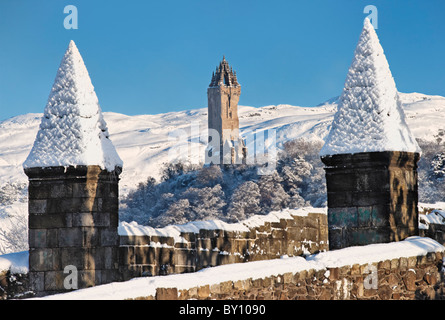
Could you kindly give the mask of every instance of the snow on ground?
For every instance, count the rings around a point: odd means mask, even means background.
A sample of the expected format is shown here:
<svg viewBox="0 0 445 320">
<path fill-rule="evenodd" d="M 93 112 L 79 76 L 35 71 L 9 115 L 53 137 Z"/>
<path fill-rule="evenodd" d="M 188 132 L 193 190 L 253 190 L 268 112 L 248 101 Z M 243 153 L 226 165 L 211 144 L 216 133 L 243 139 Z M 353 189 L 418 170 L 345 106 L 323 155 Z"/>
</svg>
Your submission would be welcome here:
<svg viewBox="0 0 445 320">
<path fill-rule="evenodd" d="M 305 270 L 313 269 L 318 270 L 358 264 L 367 264 L 392 259 L 422 255 L 432 252 L 444 251 L 445 247 L 430 238 L 410 237 L 402 241 L 383 244 L 373 244 L 365 246 L 360 246 L 325 252 L 310 256 L 306 259 L 302 257 L 295 257 L 233 264 L 207 268 L 194 273 L 138 278 L 123 282 L 118 282 L 46 297 L 40 298 L 51 300 L 87 300 L 91 299 L 98 300 L 117 300 L 155 295 L 157 287 L 168 288 L 175 287 L 180 290 L 200 286 L 216 284 L 227 281 L 245 280 L 250 278 L 254 279 L 280 275 L 290 272 L 295 273 Z"/>
<path fill-rule="evenodd" d="M 434 224 L 445 225 L 445 202 L 438 202 L 434 204 L 418 203 L 419 213 L 419 229 L 429 229 L 429 224 Z"/>
<path fill-rule="evenodd" d="M 292 216 L 307 216 L 308 213 L 318 213 L 327 214 L 327 208 L 318 208 L 304 207 L 306 208 L 294 209 L 285 209 L 278 211 L 273 211 L 266 215 L 255 215 L 245 220 L 235 223 L 228 223 L 218 220 L 195 221 L 180 225 L 170 225 L 163 228 L 156 228 L 140 225 L 135 222 L 120 222 L 118 229 L 119 236 L 140 236 L 144 235 L 151 236 L 161 236 L 174 238 L 175 242 L 182 242 L 187 241 L 179 235 L 183 232 L 186 233 L 199 233 L 199 229 L 214 230 L 221 230 L 230 231 L 247 232 L 252 228 L 264 225 L 265 222 L 278 222 L 282 219 L 293 219 Z"/>
<path fill-rule="evenodd" d="M 404 257 L 409 257 L 423 255 L 427 254 L 429 252 L 437 252 L 445 250 L 445 247 L 434 240 L 426 237 L 413 236 L 399 242 L 383 243 L 369 245 L 360 247 L 361 246 L 350 247 L 339 250 L 329 251 L 313 255 L 307 258 L 307 261 L 318 262 L 327 267 L 339 267 L 347 265 L 360 264 L 364 264 L 393 259 Z"/>
<path fill-rule="evenodd" d="M 445 225 L 445 211 L 439 210 L 433 210 L 433 211 L 427 214 L 419 214 L 419 228 L 422 229 L 429 229 L 429 225 L 432 224 Z"/>
<path fill-rule="evenodd" d="M 248 228 L 253 228 L 258 227 L 265 224 L 265 222 L 278 222 L 282 219 L 286 219 L 290 220 L 294 218 L 291 216 L 306 216 L 310 213 L 318 213 L 327 214 L 327 208 L 321 208 L 303 207 L 305 208 L 293 209 L 285 209 L 278 211 L 273 211 L 266 215 L 255 215 L 243 221 L 238 222 Z"/>
<path fill-rule="evenodd" d="M 433 204 L 420 202 L 418 204 L 419 212 L 422 213 L 429 210 L 435 209 L 445 211 L 445 202 L 437 202 Z"/>
<path fill-rule="evenodd" d="M 423 255 L 429 252 L 445 251 L 444 247 L 432 239 L 415 236 L 408 238 L 403 241 L 352 247 L 310 255 L 306 258 L 300 257 L 283 257 L 279 259 L 250 262 L 213 267 L 204 269 L 195 273 L 139 278 L 135 278 L 126 282 L 117 282 L 63 294 L 45 297 L 42 299 L 65 299 L 69 300 L 108 299 L 114 300 L 154 295 L 157 287 L 176 287 L 181 290 L 198 286 L 217 284 L 221 282 L 263 278 L 291 272 L 295 273 L 303 270 L 332 268 L 356 264 L 364 264 L 404 257 Z M 257 215 L 238 223 L 230 224 L 217 220 L 192 222 L 182 225 L 174 225 L 159 229 L 144 226 L 140 226 L 135 223 L 121 223 L 118 230 L 120 235 L 153 235 L 174 237 L 176 242 L 180 242 L 184 240 L 180 235 L 181 232 L 199 232 L 200 228 L 211 229 L 220 229 L 230 231 L 246 231 L 265 222 L 277 222 L 281 219 L 290 219 L 294 216 L 305 216 L 310 212 L 326 214 L 326 208 L 303 208 L 301 209 L 286 209 L 261 216 Z M 0 272 L 9 269 L 14 273 L 23 273 L 28 272 L 28 251 L 0 256 Z M 429 217 L 428 223 L 445 223 L 445 213 L 439 210 L 435 210 L 427 215 L 420 214 L 421 217 Z M 427 204 L 421 204 L 427 207 L 431 206 Z"/>
</svg>

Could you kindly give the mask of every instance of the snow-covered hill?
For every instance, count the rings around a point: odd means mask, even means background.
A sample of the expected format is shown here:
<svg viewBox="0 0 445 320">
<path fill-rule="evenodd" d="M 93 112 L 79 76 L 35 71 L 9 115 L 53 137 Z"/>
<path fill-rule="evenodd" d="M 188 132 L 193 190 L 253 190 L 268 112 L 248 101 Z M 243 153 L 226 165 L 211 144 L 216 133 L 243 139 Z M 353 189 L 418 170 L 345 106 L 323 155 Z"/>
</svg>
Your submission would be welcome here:
<svg viewBox="0 0 445 320">
<path fill-rule="evenodd" d="M 171 133 L 182 129 L 186 136 L 181 141 L 189 144 L 189 159 L 196 163 L 203 162 L 207 131 L 207 108 L 184 111 L 164 113 L 155 115 L 143 115 L 131 116 L 115 113 L 105 112 L 104 116 L 111 135 L 111 139 L 124 162 L 124 168 L 121 183 L 121 192 L 125 194 L 149 176 L 160 177 L 160 169 L 178 145 L 178 140 Z M 301 107 L 288 105 L 268 106 L 259 108 L 240 106 L 239 111 L 241 134 L 253 131 L 276 129 L 278 146 L 286 141 L 301 137 L 309 139 L 325 139 L 337 106 L 334 98 L 324 103 L 315 107 Z M 8 181 L 26 183 L 28 179 L 23 172 L 22 165 L 30 150 L 40 123 L 41 114 L 29 114 L 19 116 L 0 122 L 0 180 L 2 184 Z M 437 96 L 430 96 L 418 93 L 401 94 L 408 123 L 416 137 L 432 141 L 445 122 L 445 97 Z"/>
<path fill-rule="evenodd" d="M 188 159 L 192 162 L 201 164 L 204 160 L 204 151 L 207 139 L 207 108 L 151 115 L 128 116 L 123 114 L 104 112 L 104 118 L 108 125 L 111 139 L 124 163 L 124 167 L 120 183 L 121 195 L 124 195 L 151 176 L 159 179 L 163 165 L 167 163 L 178 146 L 188 145 Z M 244 106 L 239 106 L 240 129 L 242 135 L 249 132 L 275 129 L 278 147 L 286 141 L 301 137 L 318 140 L 326 138 L 337 107 L 337 98 L 333 98 L 315 107 L 301 107 L 288 105 L 266 106 L 259 108 Z M 7 187 L 7 197 L 17 189 L 20 197 L 12 195 L 10 201 L 5 202 L 0 198 L 0 230 L 8 229 L 12 224 L 10 216 L 26 216 L 27 204 L 18 198 L 23 197 L 23 189 L 27 184 L 27 178 L 22 169 L 22 165 L 30 151 L 37 132 L 42 114 L 27 114 L 14 117 L 0 122 L 0 192 L 5 185 L 13 183 Z M 400 93 L 408 123 L 415 137 L 433 141 L 445 122 L 445 97 L 424 95 L 420 93 Z M 178 130 L 183 130 L 181 135 L 174 134 Z M 178 136 L 182 137 L 178 143 Z"/>
</svg>

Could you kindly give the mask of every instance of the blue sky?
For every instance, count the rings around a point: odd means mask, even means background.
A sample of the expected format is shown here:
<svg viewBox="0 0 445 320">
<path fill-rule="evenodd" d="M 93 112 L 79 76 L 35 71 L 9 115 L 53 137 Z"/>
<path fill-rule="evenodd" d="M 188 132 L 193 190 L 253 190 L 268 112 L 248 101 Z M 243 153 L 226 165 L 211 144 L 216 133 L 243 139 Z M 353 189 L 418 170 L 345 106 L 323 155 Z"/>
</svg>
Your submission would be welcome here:
<svg viewBox="0 0 445 320">
<path fill-rule="evenodd" d="M 258 107 L 273 104 L 288 104 L 304 106 L 313 106 L 340 94 L 365 17 L 363 10 L 367 4 L 378 8 L 378 35 L 386 54 L 399 91 L 445 95 L 445 1 L 382 0 L 378 1 L 346 0 L 314 0 L 310 1 L 290 0 L 216 0 L 166 0 L 162 1 L 140 0 L 121 1 L 49 0 L 40 1 L 22 0 L 0 0 L 0 120 L 26 113 L 43 111 L 60 62 L 70 40 L 75 41 L 84 59 L 103 110 L 129 114 L 150 114 L 207 107 L 206 91 L 211 79 L 211 74 L 224 55 L 236 71 L 242 87 L 240 104 Z M 66 30 L 62 24 L 66 16 L 63 12 L 65 5 L 75 5 L 78 10 L 78 30 Z"/>
</svg>

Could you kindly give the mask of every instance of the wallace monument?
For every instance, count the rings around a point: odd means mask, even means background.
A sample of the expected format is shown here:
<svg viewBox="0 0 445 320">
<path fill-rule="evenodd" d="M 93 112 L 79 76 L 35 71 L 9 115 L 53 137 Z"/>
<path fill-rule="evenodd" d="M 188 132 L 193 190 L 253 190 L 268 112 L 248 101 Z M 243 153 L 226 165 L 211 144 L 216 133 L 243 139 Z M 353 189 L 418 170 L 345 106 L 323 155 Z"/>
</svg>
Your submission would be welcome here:
<svg viewBox="0 0 445 320">
<path fill-rule="evenodd" d="M 229 65 L 224 56 L 223 59 L 213 73 L 211 82 L 207 91 L 208 99 L 208 125 L 209 135 L 208 146 L 206 150 L 205 161 L 206 164 L 238 164 L 245 163 L 247 151 L 244 141 L 239 137 L 239 131 L 238 104 L 241 92 L 241 87 L 237 80 L 236 73 Z"/>
</svg>

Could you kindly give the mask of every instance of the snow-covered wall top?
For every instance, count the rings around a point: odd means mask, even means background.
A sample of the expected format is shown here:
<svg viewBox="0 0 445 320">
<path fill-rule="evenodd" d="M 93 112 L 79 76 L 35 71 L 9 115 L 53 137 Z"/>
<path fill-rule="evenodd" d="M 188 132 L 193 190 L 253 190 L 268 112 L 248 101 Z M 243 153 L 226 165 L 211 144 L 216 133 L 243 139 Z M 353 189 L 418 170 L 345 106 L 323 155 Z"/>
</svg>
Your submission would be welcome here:
<svg viewBox="0 0 445 320">
<path fill-rule="evenodd" d="M 103 118 L 98 99 L 83 60 L 74 42 L 71 40 L 59 67 L 44 113 L 32 150 L 24 163 L 24 168 L 58 166 L 98 165 L 103 169 L 110 171 L 114 170 L 116 166 L 122 167 L 123 163 L 116 151 L 110 139 L 106 123 Z"/>
<path fill-rule="evenodd" d="M 420 152 L 420 149 L 406 122 L 405 117 L 392 74 L 376 33 L 369 19 L 365 19 L 363 30 L 360 36 L 339 103 L 330 132 L 320 153 L 320 156 L 366 152 L 393 151 Z"/>
<path fill-rule="evenodd" d="M 235 223 L 227 223 L 220 220 L 215 220 L 195 221 L 180 225 L 172 225 L 162 228 L 155 228 L 148 226 L 139 225 L 134 221 L 130 223 L 126 222 L 119 222 L 118 233 L 121 236 L 155 236 L 170 237 L 174 238 L 175 242 L 184 242 L 185 240 L 181 237 L 181 233 L 199 233 L 200 229 L 211 230 L 222 230 L 229 231 L 248 232 L 252 228 L 258 227 L 267 222 L 280 222 L 280 219 L 293 219 L 293 216 L 306 216 L 310 213 L 314 213 L 327 214 L 327 208 L 322 208 L 305 207 L 297 209 L 283 209 L 279 211 L 273 211 L 266 215 L 255 215 L 245 220 Z"/>
</svg>

